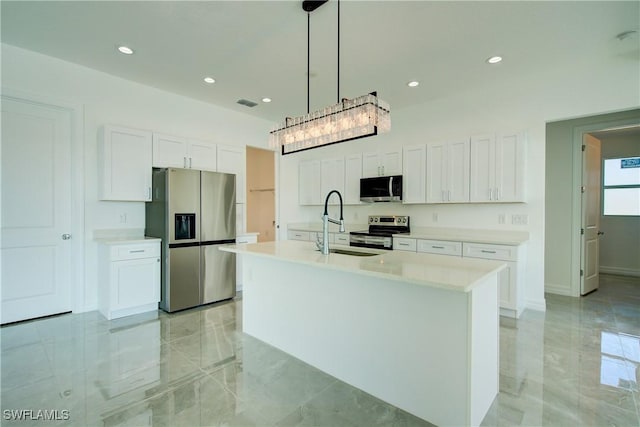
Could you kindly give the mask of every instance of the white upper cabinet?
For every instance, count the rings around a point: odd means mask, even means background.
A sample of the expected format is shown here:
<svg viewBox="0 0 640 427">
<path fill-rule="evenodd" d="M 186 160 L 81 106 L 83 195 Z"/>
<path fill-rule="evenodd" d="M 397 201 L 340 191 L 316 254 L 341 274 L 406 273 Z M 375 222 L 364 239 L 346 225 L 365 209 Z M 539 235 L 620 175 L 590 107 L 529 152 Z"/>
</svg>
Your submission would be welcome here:
<svg viewBox="0 0 640 427">
<path fill-rule="evenodd" d="M 299 189 L 299 205 L 318 205 L 322 204 L 321 197 L 321 160 L 305 160 L 299 162 L 299 177 L 298 181 Z"/>
<path fill-rule="evenodd" d="M 345 181 L 343 198 L 344 196 L 344 203 L 349 205 L 360 204 L 360 180 L 362 177 L 362 154 L 358 153 L 359 154 L 349 155 L 345 157 Z"/>
<path fill-rule="evenodd" d="M 151 201 L 152 161 L 152 132 L 107 125 L 102 128 L 98 138 L 99 196 L 100 200 L 135 201 Z"/>
<path fill-rule="evenodd" d="M 503 202 L 524 202 L 526 198 L 525 189 L 525 171 L 526 163 L 525 159 L 526 147 L 526 137 L 524 133 L 518 132 L 506 133 L 498 134 L 496 141 L 496 184 L 498 201 Z"/>
<path fill-rule="evenodd" d="M 409 146 L 403 148 L 403 203 L 425 203 L 426 167 L 426 149 L 424 145 L 418 146 Z"/>
<path fill-rule="evenodd" d="M 402 174 L 402 152 L 397 150 L 385 150 L 378 152 L 362 153 L 362 169 L 363 177 L 387 176 L 394 175 L 398 175 Z"/>
<path fill-rule="evenodd" d="M 186 138 L 155 133 L 153 135 L 153 167 L 160 167 L 188 168 L 187 151 L 187 142 Z"/>
<path fill-rule="evenodd" d="M 470 144 L 468 138 L 455 141 L 436 143 L 428 143 L 426 149 L 427 166 L 426 191 L 426 203 L 460 203 L 469 201 L 469 180 Z"/>
<path fill-rule="evenodd" d="M 236 175 L 236 203 L 245 203 L 246 199 L 245 171 L 246 169 L 246 156 L 244 147 L 224 145 L 219 144 L 217 147 L 217 171 L 224 173 L 231 173 Z"/>
<path fill-rule="evenodd" d="M 471 139 L 471 170 L 470 201 L 475 202 L 525 202 L 524 182 L 525 154 L 525 138 L 523 133 L 504 133 L 496 135 L 477 136 Z"/>
<path fill-rule="evenodd" d="M 193 169 L 209 171 L 217 171 L 217 148 L 216 144 L 208 141 L 189 139 L 188 142 L 189 167 Z"/>
<path fill-rule="evenodd" d="M 325 159 L 321 160 L 321 169 L 320 178 L 321 176 L 320 193 L 321 201 L 323 202 L 330 191 L 337 190 L 344 199 L 345 175 L 345 167 L 344 158 L 335 158 L 333 159 Z M 333 205 L 339 204 L 339 200 L 337 196 L 332 196 L 329 203 Z"/>
<path fill-rule="evenodd" d="M 216 171 L 217 162 L 216 159 L 216 145 L 210 142 L 193 140 L 181 137 L 155 133 L 153 135 L 153 167 L 169 167 Z"/>
</svg>

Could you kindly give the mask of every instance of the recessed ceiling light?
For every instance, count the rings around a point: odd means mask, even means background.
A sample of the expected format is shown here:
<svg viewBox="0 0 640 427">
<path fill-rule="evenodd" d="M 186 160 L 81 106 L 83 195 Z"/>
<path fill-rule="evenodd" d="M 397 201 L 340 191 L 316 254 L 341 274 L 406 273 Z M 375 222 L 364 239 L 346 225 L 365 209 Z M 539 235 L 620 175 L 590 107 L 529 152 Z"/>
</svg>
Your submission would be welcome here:
<svg viewBox="0 0 640 427">
<path fill-rule="evenodd" d="M 118 51 L 122 53 L 127 55 L 131 55 L 134 53 L 133 49 L 132 49 L 129 47 L 122 45 L 123 46 L 118 46 Z"/>
<path fill-rule="evenodd" d="M 502 61 L 503 58 L 500 56 L 492 56 L 487 59 L 486 62 L 490 64 L 496 64 Z"/>
<path fill-rule="evenodd" d="M 407 83 L 407 86 L 412 87 L 416 87 L 420 84 L 419 83 L 418 81 L 411 81 Z"/>
<path fill-rule="evenodd" d="M 272 100 L 271 98 L 265 97 L 263 99 L 262 97 L 262 102 L 266 103 L 270 103 Z"/>
<path fill-rule="evenodd" d="M 211 84 L 215 83 L 215 79 L 211 77 L 205 77 L 204 80 L 206 83 Z"/>
</svg>

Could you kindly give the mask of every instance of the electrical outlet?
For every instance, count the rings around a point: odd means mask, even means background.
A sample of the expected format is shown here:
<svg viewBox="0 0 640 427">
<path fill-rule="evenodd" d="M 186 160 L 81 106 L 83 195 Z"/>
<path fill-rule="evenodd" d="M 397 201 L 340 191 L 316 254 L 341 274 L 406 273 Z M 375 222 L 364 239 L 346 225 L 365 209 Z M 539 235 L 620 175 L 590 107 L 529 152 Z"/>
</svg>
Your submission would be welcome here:
<svg viewBox="0 0 640 427">
<path fill-rule="evenodd" d="M 438 213 L 433 213 L 432 216 L 432 221 L 434 222 L 438 222 Z"/>
<path fill-rule="evenodd" d="M 527 225 L 528 223 L 528 215 L 526 214 L 513 214 L 512 217 L 512 224 L 515 225 Z"/>
<path fill-rule="evenodd" d="M 505 224 L 505 214 L 499 214 L 498 217 L 498 224 Z"/>
<path fill-rule="evenodd" d="M 120 213 L 120 223 L 126 223 L 127 221 L 127 215 L 126 213 L 122 213 L 121 215 Z"/>
</svg>

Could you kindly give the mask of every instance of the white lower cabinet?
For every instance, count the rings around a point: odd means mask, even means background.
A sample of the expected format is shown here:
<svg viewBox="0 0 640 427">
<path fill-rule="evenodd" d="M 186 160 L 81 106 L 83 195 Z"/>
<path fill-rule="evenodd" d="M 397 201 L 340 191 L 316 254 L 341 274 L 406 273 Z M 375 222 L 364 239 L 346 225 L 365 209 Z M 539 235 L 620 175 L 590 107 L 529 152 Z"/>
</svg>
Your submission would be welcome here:
<svg viewBox="0 0 640 427">
<path fill-rule="evenodd" d="M 439 254 L 462 257 L 462 242 L 457 242 L 447 241 L 419 239 L 417 242 L 417 252 Z"/>
<path fill-rule="evenodd" d="M 288 230 L 288 240 L 292 240 L 309 241 L 310 239 L 310 232 L 304 231 L 302 231 Z"/>
<path fill-rule="evenodd" d="M 493 244 L 471 243 L 463 243 L 463 256 L 492 260 L 506 261 L 507 268 L 501 272 L 499 277 L 500 287 L 500 300 L 501 314 L 506 316 L 518 318 L 524 309 L 524 257 L 525 245 L 514 246 Z"/>
<path fill-rule="evenodd" d="M 243 275 L 242 256 L 236 256 L 236 291 L 242 291 L 243 285 Z M 236 244 L 242 244 L 257 243 L 258 239 L 258 233 L 250 233 L 236 236 Z"/>
<path fill-rule="evenodd" d="M 393 250 L 400 250 L 416 252 L 417 248 L 417 243 L 416 239 L 412 238 L 405 238 L 393 237 Z"/>
<path fill-rule="evenodd" d="M 479 243 L 468 243 L 464 242 L 420 239 L 405 237 L 393 237 L 393 249 L 415 252 L 447 255 L 449 256 L 468 257 L 504 261 L 508 266 L 499 274 L 500 293 L 499 297 L 500 311 L 501 315 L 518 318 L 524 309 L 524 292 L 525 274 L 524 270 L 525 248 L 523 244 L 517 246 Z"/>
<path fill-rule="evenodd" d="M 117 318 L 149 311 L 156 310 L 160 299 L 160 241 L 140 243 L 101 243 L 99 250 L 99 270 L 100 276 L 98 306 L 100 312 L 109 320 Z"/>
</svg>

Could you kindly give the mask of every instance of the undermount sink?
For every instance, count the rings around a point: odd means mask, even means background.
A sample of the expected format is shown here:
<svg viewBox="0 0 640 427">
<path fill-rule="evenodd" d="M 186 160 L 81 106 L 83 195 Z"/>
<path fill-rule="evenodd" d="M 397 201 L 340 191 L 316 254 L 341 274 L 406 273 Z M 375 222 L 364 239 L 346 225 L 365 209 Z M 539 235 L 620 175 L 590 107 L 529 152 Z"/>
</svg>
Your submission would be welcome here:
<svg viewBox="0 0 640 427">
<path fill-rule="evenodd" d="M 330 253 L 334 253 L 338 254 L 356 256 L 371 256 L 380 255 L 377 253 L 366 252 L 360 251 L 348 250 L 342 249 L 330 248 L 329 251 Z"/>
</svg>

